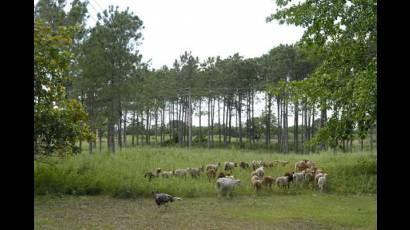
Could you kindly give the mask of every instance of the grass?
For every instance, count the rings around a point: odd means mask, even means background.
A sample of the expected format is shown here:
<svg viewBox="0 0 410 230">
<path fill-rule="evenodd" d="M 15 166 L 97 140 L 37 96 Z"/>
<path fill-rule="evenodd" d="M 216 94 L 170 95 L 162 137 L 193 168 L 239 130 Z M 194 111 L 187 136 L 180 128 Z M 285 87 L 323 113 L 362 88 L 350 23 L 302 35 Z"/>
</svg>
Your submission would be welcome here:
<svg viewBox="0 0 410 230">
<path fill-rule="evenodd" d="M 376 219 L 377 157 L 376 153 L 358 152 L 349 154 L 326 152 L 308 155 L 286 154 L 275 154 L 260 150 L 218 149 L 210 150 L 199 148 L 188 149 L 171 147 L 161 148 L 139 146 L 138 148 L 127 148 L 114 154 L 105 153 L 81 154 L 64 159 L 56 158 L 39 159 L 34 161 L 34 212 L 35 229 L 215 229 L 372 229 L 376 229 Z M 229 161 L 250 161 L 255 160 L 273 160 L 278 159 L 287 160 L 291 163 L 285 167 L 279 166 L 266 169 L 266 174 L 276 177 L 293 170 L 294 163 L 302 159 L 311 159 L 321 168 L 329 174 L 326 192 L 322 193 L 313 187 L 292 184 L 288 191 L 283 191 L 274 186 L 272 190 L 264 189 L 257 194 L 253 192 L 249 179 L 251 170 L 234 169 L 232 174 L 241 180 L 241 185 L 234 190 L 232 198 L 216 198 L 215 181 L 210 182 L 203 173 L 199 179 L 186 178 L 156 178 L 150 182 L 142 176 L 144 172 L 159 167 L 166 171 L 178 168 L 197 167 L 210 163 Z M 158 208 L 150 196 L 153 189 L 159 191 L 182 197 L 183 201 L 173 203 L 167 207 Z"/>
<path fill-rule="evenodd" d="M 34 229 L 180 229 L 318 229 L 376 229 L 376 195 L 348 195 L 320 194 L 315 192 L 311 194 L 291 195 L 272 195 L 260 197 L 248 196 L 237 196 L 231 199 L 219 199 L 209 197 L 193 198 L 186 198 L 182 201 L 172 203 L 167 207 L 158 208 L 151 198 L 126 199 L 119 199 L 106 196 L 66 196 L 60 197 L 36 196 L 34 202 Z"/>
<path fill-rule="evenodd" d="M 115 154 L 82 154 L 63 160 L 57 160 L 51 164 L 40 161 L 34 161 L 34 176 L 35 187 L 34 191 L 36 195 L 55 194 L 84 195 L 109 195 L 113 197 L 133 198 L 150 196 L 151 191 L 156 190 L 173 194 L 184 197 L 215 197 L 215 187 L 214 182 L 209 182 L 203 173 L 199 179 L 186 178 L 186 180 L 181 178 L 157 178 L 150 182 L 143 176 L 144 172 L 159 167 L 165 170 L 171 170 L 179 168 L 196 167 L 210 163 L 229 161 L 235 161 L 268 160 L 281 159 L 290 161 L 290 164 L 284 167 L 279 166 L 267 169 L 264 173 L 275 177 L 283 175 L 286 171 L 293 171 L 294 163 L 305 158 L 312 159 L 321 168 L 329 174 L 327 192 L 334 194 L 375 194 L 377 189 L 377 169 L 376 154 L 367 153 L 339 154 L 326 153 L 307 155 L 285 154 L 274 154 L 261 151 L 243 151 L 235 149 L 227 150 L 211 150 L 196 148 L 192 149 L 139 147 L 140 148 L 129 148 Z M 234 192 L 239 195 L 252 195 L 253 191 L 249 181 L 250 170 L 242 170 L 236 167 L 231 173 L 242 181 L 242 186 Z M 292 186 L 287 194 L 310 194 L 316 189 L 304 186 Z M 276 194 L 283 194 L 284 192 L 275 187 L 271 191 L 265 190 L 258 195 L 265 196 Z"/>
<path fill-rule="evenodd" d="M 278 141 L 275 134 L 273 135 L 270 141 L 269 150 L 268 150 L 263 136 L 253 144 L 250 144 L 248 139 L 245 135 L 243 138 L 243 144 L 245 149 L 259 149 L 263 151 L 273 151 L 278 150 Z M 149 146 L 160 146 L 160 136 L 150 135 L 150 142 Z M 219 139 L 218 135 L 214 135 L 214 141 L 213 146 L 219 148 L 224 148 L 223 139 L 223 135 L 221 138 L 221 143 L 219 143 Z M 137 145 L 137 139 L 135 135 L 134 143 L 137 147 L 146 146 L 145 141 L 145 136 L 139 136 L 139 141 Z M 238 148 L 239 144 L 239 137 L 231 137 L 231 143 L 229 148 Z M 353 142 L 353 146 L 352 148 L 353 152 L 360 151 L 360 140 L 356 139 Z M 365 138 L 363 147 L 367 152 L 370 148 L 369 143 L 369 138 Z M 293 150 L 293 134 L 289 132 L 289 148 Z M 197 147 L 207 148 L 207 142 L 203 143 L 196 143 L 194 142 L 192 146 Z M 102 138 L 102 151 L 107 151 L 107 143 L 106 138 Z M 132 135 L 127 135 L 127 146 L 132 146 Z M 83 142 L 82 148 L 83 152 L 88 152 L 88 143 Z M 96 142 L 96 149 L 93 151 L 99 152 L 100 147 L 99 144 L 99 140 L 97 137 Z M 169 140 L 169 134 L 165 134 L 165 141 Z M 373 148 L 376 148 L 376 136 L 374 139 Z M 171 147 L 179 147 L 178 143 L 171 145 Z M 116 149 L 120 148 L 116 144 Z M 337 151 L 341 152 L 343 150 L 339 149 Z M 193 136 L 193 140 L 195 140 L 195 136 Z M 144 141 L 144 144 L 141 142 Z M 186 143 L 184 146 L 186 147 Z M 204 136 L 207 137 L 207 135 Z M 79 145 L 79 143 L 76 144 Z M 298 147 L 301 148 L 301 146 Z"/>
</svg>

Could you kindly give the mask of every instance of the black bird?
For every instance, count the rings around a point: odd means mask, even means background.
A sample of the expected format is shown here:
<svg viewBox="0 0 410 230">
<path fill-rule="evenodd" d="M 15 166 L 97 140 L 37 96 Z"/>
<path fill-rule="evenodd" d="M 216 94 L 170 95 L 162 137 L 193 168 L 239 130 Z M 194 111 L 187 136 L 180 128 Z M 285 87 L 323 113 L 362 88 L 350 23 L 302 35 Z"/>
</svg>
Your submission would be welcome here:
<svg viewBox="0 0 410 230">
<path fill-rule="evenodd" d="M 176 200 L 182 200 L 182 199 L 178 197 L 174 197 L 168 194 L 163 193 L 159 193 L 158 191 L 156 192 L 152 192 L 153 196 L 153 197 L 155 200 L 155 201 L 159 208 L 161 206 L 159 205 L 166 204 L 168 202 L 172 202 Z"/>
</svg>

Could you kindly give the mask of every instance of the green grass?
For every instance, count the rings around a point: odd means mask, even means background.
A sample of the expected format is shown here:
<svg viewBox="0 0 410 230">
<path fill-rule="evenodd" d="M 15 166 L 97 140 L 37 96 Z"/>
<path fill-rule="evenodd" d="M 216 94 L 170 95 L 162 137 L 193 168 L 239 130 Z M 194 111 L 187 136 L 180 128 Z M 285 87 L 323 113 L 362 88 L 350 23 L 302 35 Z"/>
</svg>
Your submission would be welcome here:
<svg viewBox="0 0 410 230">
<path fill-rule="evenodd" d="M 264 150 L 215 149 L 211 151 L 199 148 L 155 148 L 147 146 L 139 148 L 128 148 L 115 154 L 101 153 L 90 154 L 85 153 L 65 159 L 53 158 L 34 160 L 35 203 L 34 222 L 36 229 L 218 229 L 376 229 L 377 154 L 367 152 L 348 154 L 326 152 L 318 154 L 305 155 L 268 153 Z M 199 179 L 165 178 L 157 178 L 150 182 L 143 176 L 144 171 L 159 167 L 165 170 L 190 167 L 199 167 L 208 163 L 231 161 L 249 161 L 254 160 L 272 160 L 279 159 L 291 161 L 289 165 L 266 169 L 266 175 L 279 176 L 288 171 L 293 171 L 294 163 L 302 159 L 311 159 L 329 174 L 327 191 L 322 193 L 311 187 L 300 185 L 292 185 L 288 191 L 280 190 L 274 186 L 272 190 L 264 189 L 258 194 L 253 193 L 249 177 L 251 170 L 233 169 L 233 175 L 241 180 L 241 185 L 234 190 L 232 199 L 216 198 L 215 181 L 209 182 L 204 173 Z M 183 201 L 173 203 L 167 207 L 158 208 L 150 197 L 153 190 L 157 190 L 182 197 Z"/>
<path fill-rule="evenodd" d="M 158 208 L 152 199 L 145 198 L 129 199 L 118 199 L 105 196 L 64 196 L 59 198 L 47 196 L 36 196 L 34 202 L 34 223 L 35 229 L 178 229 L 284 229 L 288 230 L 297 229 L 376 229 L 376 195 L 340 195 L 312 193 L 314 194 L 290 195 L 272 195 L 262 197 L 246 196 L 236 196 L 231 199 L 219 199 L 206 197 L 198 198 L 184 198 L 184 200 L 169 204 L 168 208 L 163 207 Z"/>
<path fill-rule="evenodd" d="M 245 135 L 243 138 L 243 144 L 245 149 L 261 149 L 266 152 L 266 148 L 265 140 L 263 136 L 254 144 L 250 144 L 248 139 Z M 278 142 L 275 135 L 273 135 L 270 141 L 269 150 L 273 151 L 278 149 Z M 214 135 L 214 141 L 213 146 L 217 148 L 224 148 L 223 139 L 223 135 L 221 138 L 221 143 L 219 143 L 219 139 L 218 135 Z M 150 146 L 160 146 L 160 136 L 157 136 L 157 140 L 155 140 L 155 136 L 151 134 L 150 139 Z M 239 137 L 231 137 L 231 143 L 229 148 L 239 148 Z M 139 136 L 139 144 L 137 145 L 137 137 L 135 135 L 134 144 L 140 148 L 142 145 L 147 146 L 145 143 L 145 136 Z M 353 152 L 360 151 L 360 142 L 357 138 L 353 142 Z M 289 144 L 289 148 L 292 149 L 293 147 L 293 134 L 289 132 L 289 138 L 288 136 Z M 369 138 L 364 139 L 364 148 L 367 152 L 370 148 L 369 143 Z M 107 151 L 107 143 L 105 138 L 102 138 L 102 151 Z M 207 143 L 193 143 L 193 147 L 200 147 L 207 148 Z M 132 135 L 127 135 L 127 146 L 132 146 Z M 83 142 L 82 148 L 83 152 L 88 152 L 88 143 Z M 97 145 L 93 151 L 99 152 L 100 147 L 99 144 L 99 140 L 97 137 L 96 141 Z M 165 134 L 165 141 L 169 140 L 169 134 Z M 373 145 L 373 148 L 376 148 L 376 141 Z M 118 144 L 115 145 L 116 149 L 120 149 L 119 148 Z M 174 147 L 178 147 L 180 144 L 174 144 Z M 336 151 L 342 151 L 340 148 Z M 193 140 L 194 140 L 196 136 L 193 136 Z M 376 139 L 374 137 L 374 142 Z M 144 144 L 141 142 L 144 141 Z M 79 145 L 79 143 L 76 144 Z M 298 147 L 301 148 L 301 146 Z"/>
<path fill-rule="evenodd" d="M 114 154 L 88 154 L 84 153 L 64 160 L 55 160 L 56 163 L 51 164 L 38 161 L 34 161 L 34 169 L 35 195 L 56 194 L 85 195 L 95 195 L 99 194 L 125 198 L 146 197 L 150 196 L 151 191 L 156 190 L 173 194 L 184 197 L 214 197 L 216 193 L 214 181 L 210 183 L 203 173 L 199 179 L 193 179 L 189 177 L 185 180 L 181 178 L 157 178 L 150 182 L 143 177 L 144 171 L 151 170 L 159 167 L 165 170 L 172 170 L 177 168 L 198 167 L 210 163 L 232 161 L 271 160 L 279 159 L 291 161 L 286 167 L 277 166 L 266 170 L 266 175 L 270 175 L 275 177 L 283 175 L 286 171 L 293 171 L 294 163 L 305 158 L 311 159 L 329 174 L 328 179 L 327 193 L 334 194 L 375 194 L 377 189 L 377 167 L 376 154 L 367 153 L 339 154 L 326 153 L 307 155 L 285 154 L 272 154 L 260 150 L 250 151 L 244 151 L 235 149 L 223 150 L 211 150 L 196 148 L 190 150 L 183 148 L 163 148 L 139 147 L 137 148 L 128 148 Z M 242 180 L 242 186 L 233 192 L 237 195 L 246 196 L 253 195 L 249 177 L 251 170 L 242 170 L 236 167 L 233 171 L 233 175 Z M 264 196 L 288 194 L 292 195 L 311 194 L 317 189 L 304 186 L 291 186 L 290 190 L 285 192 L 275 187 L 271 190 L 263 190 L 258 196 Z"/>
</svg>

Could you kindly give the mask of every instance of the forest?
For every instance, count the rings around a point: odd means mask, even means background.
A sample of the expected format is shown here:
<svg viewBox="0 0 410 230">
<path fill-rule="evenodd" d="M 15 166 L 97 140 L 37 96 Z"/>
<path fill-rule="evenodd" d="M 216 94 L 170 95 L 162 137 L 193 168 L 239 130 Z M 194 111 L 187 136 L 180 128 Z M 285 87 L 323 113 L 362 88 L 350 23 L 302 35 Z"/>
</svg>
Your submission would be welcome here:
<svg viewBox="0 0 410 230">
<path fill-rule="evenodd" d="M 147 145 L 203 146 L 208 148 L 236 146 L 242 148 L 264 147 L 276 152 L 308 153 L 330 148 L 334 151 L 352 151 L 353 140 L 357 140 L 363 150 L 363 141 L 368 138 L 366 149 L 373 149 L 376 129 L 376 97 L 377 93 L 376 74 L 376 26 L 375 7 L 356 6 L 345 10 L 341 1 L 319 20 L 314 18 L 302 17 L 302 14 L 320 12 L 327 4 L 320 4 L 315 8 L 294 7 L 282 10 L 267 17 L 267 21 L 278 20 L 283 23 L 308 26 L 300 42 L 290 45 L 279 45 L 260 57 L 244 58 L 237 53 L 223 59 L 218 56 L 200 60 L 188 50 L 176 58 L 172 67 L 165 66 L 156 70 L 143 62 L 137 46 L 142 42 L 143 20 L 128 10 L 122 11 L 113 6 L 98 14 L 98 21 L 94 27 L 86 28 L 85 21 L 88 16 L 87 2 L 73 1 L 68 12 L 64 11 L 65 2 L 39 1 L 35 8 L 35 136 L 34 141 L 35 153 L 78 152 L 88 147 L 88 152 L 101 151 L 103 145 L 112 153 L 126 146 Z M 262 95 L 264 105 L 260 116 L 254 116 L 256 95 Z M 199 126 L 192 126 L 193 116 L 199 117 Z M 293 120 L 293 126 L 289 126 L 290 115 Z M 73 116 L 73 111 L 78 111 L 78 116 Z M 338 18 L 338 22 L 333 24 L 334 17 Z M 46 64 L 44 58 L 52 59 Z M 51 128 L 50 123 L 58 123 Z M 133 140 L 127 145 L 127 139 Z"/>
</svg>

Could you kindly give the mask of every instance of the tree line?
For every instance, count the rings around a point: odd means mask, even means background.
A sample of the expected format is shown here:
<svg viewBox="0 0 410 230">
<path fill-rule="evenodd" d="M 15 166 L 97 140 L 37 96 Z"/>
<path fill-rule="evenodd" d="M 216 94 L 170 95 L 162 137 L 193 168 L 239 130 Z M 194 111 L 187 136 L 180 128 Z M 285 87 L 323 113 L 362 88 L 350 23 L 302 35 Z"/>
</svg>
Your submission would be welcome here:
<svg viewBox="0 0 410 230">
<path fill-rule="evenodd" d="M 106 139 L 109 151 L 114 152 L 127 146 L 127 134 L 132 136 L 131 146 L 149 144 L 153 135 L 157 144 L 173 144 L 190 147 L 196 142 L 205 142 L 208 148 L 233 145 L 232 137 L 237 138 L 239 147 L 252 146 L 263 134 L 265 146 L 270 146 L 272 138 L 277 138 L 277 150 L 284 153 L 291 151 L 304 153 L 331 148 L 335 150 L 340 147 L 344 151 L 351 151 L 353 138 L 357 137 L 363 142 L 376 123 L 376 19 L 375 2 L 326 1 L 322 2 L 307 1 L 298 6 L 288 6 L 289 1 L 275 1 L 280 9 L 266 20 L 278 20 L 282 23 L 301 25 L 307 28 L 301 41 L 292 45 L 279 45 L 260 57 L 244 58 L 237 53 L 223 59 L 218 56 L 200 60 L 187 51 L 175 60 L 172 67 L 163 66 L 159 69 L 150 68 L 149 63 L 143 63 L 138 48 L 142 38 L 143 21 L 127 9 L 122 11 L 112 6 L 98 14 L 96 25 L 89 29 L 84 28 L 87 15 L 87 2 L 73 1 L 68 14 L 63 10 L 65 1 L 40 0 L 35 8 L 35 21 L 43 21 L 53 30 L 76 25 L 77 30 L 71 35 L 72 43 L 68 51 L 72 53 L 72 59 L 64 72 L 69 78 L 62 83 L 65 98 L 79 101 L 87 114 L 87 125 L 96 138 L 88 138 L 89 153 L 95 151 L 98 140 L 101 152 L 102 139 Z M 261 117 L 255 117 L 255 95 L 263 92 L 265 99 L 264 111 Z M 199 119 L 199 126 L 194 139 L 192 121 L 196 111 Z M 292 113 L 294 119 L 293 140 L 289 140 L 289 117 Z M 207 117 L 207 124 L 201 125 L 203 115 Z M 319 13 L 326 9 L 330 14 Z M 85 138 L 79 138 L 80 146 Z"/>
</svg>

